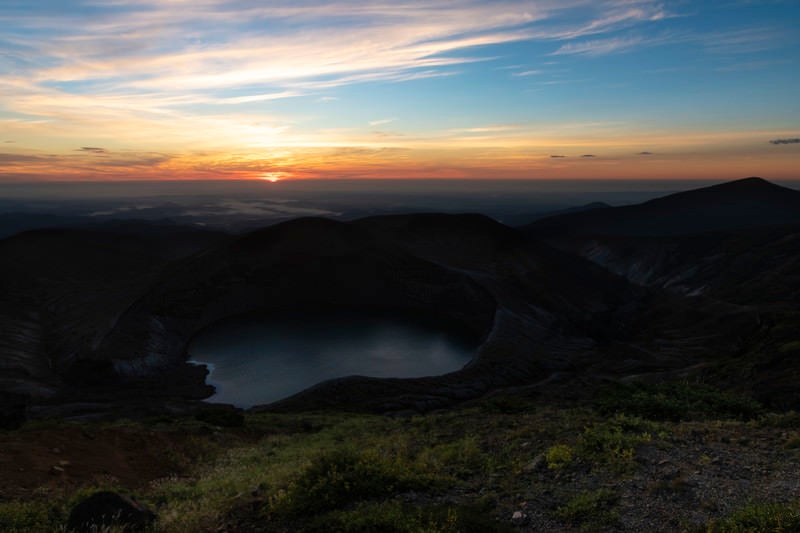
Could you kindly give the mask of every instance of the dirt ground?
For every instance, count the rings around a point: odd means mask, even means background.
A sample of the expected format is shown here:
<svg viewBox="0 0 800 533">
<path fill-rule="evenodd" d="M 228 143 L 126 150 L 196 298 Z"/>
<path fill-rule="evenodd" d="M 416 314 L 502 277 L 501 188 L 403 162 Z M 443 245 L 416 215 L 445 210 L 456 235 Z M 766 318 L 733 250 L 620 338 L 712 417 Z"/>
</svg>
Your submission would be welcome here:
<svg viewBox="0 0 800 533">
<path fill-rule="evenodd" d="M 205 448 L 197 436 L 185 431 L 134 430 L 114 427 L 93 429 L 62 427 L 50 429 L 25 429 L 0 433 L 0 499 L 24 499 L 43 489 L 52 490 L 68 490 L 81 486 L 111 484 L 133 489 L 146 485 L 156 479 L 180 474 Z"/>
</svg>

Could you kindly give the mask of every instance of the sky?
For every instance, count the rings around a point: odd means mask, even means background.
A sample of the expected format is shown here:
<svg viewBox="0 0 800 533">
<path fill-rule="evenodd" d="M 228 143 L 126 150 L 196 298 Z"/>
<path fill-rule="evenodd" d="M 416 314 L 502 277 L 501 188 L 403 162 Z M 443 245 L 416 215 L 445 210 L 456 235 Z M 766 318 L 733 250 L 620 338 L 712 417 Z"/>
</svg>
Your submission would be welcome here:
<svg viewBox="0 0 800 533">
<path fill-rule="evenodd" d="M 635 0 L 430 1 L 191 0 L 0 0 L 0 182 L 95 180 L 370 178 L 659 179 L 733 179 L 756 175 L 775 180 L 800 178 L 800 4 L 797 0 L 663 1 Z"/>
</svg>

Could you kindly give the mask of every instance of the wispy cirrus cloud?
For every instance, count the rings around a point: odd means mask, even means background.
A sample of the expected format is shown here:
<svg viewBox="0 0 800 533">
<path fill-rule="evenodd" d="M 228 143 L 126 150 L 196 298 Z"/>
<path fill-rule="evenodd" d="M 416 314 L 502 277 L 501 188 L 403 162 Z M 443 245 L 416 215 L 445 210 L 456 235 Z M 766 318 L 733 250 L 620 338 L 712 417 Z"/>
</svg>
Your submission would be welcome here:
<svg viewBox="0 0 800 533">
<path fill-rule="evenodd" d="M 621 52 L 640 47 L 644 44 L 648 44 L 644 38 L 640 37 L 614 37 L 614 38 L 590 40 L 586 41 L 566 43 L 553 52 L 552 55 L 576 55 L 595 56 L 604 55 Z"/>
<path fill-rule="evenodd" d="M 13 74 L 0 74 L 0 106 L 28 118 L 14 124 L 17 129 L 33 130 L 35 120 L 50 122 L 49 136 L 80 137 L 84 132 L 116 139 L 126 139 L 140 147 L 157 132 L 176 143 L 215 142 L 207 136 L 210 131 L 244 144 L 264 144 L 279 135 L 285 143 L 300 142 L 289 125 L 260 109 L 248 119 L 239 111 L 350 85 L 369 83 L 400 83 L 456 76 L 468 65 L 494 59 L 476 50 L 513 42 L 567 40 L 610 31 L 659 17 L 659 3 L 647 0 L 621 4 L 615 0 L 597 3 L 589 10 L 583 0 L 529 2 L 513 0 L 490 3 L 472 0 L 454 5 L 450 0 L 363 3 L 349 0 L 263 3 L 247 0 L 158 1 L 144 0 L 67 0 L 48 10 L 0 10 L 7 45 L 0 41 L 0 54 L 35 59 L 17 64 Z M 513 74 L 519 77 L 535 76 L 540 70 L 529 68 Z M 315 96 L 319 102 L 331 102 L 337 96 Z"/>
<path fill-rule="evenodd" d="M 397 120 L 395 117 L 391 117 L 393 118 L 388 118 L 370 121 L 368 126 L 376 126 L 391 123 Z"/>
<path fill-rule="evenodd" d="M 579 160 L 578 154 L 597 151 L 610 161 L 603 136 L 549 122 L 544 132 L 533 123 L 552 119 L 553 110 L 582 110 L 574 101 L 580 83 L 604 88 L 595 72 L 579 70 L 582 64 L 607 56 L 662 45 L 693 43 L 721 69 L 763 64 L 766 55 L 737 57 L 769 50 L 782 35 L 755 24 L 702 32 L 699 25 L 672 28 L 687 3 L 666 4 L 661 0 L 463 0 L 356 1 L 274 0 L 47 0 L 29 3 L 15 0 L 0 7 L 0 131 L 19 145 L 5 144 L 9 153 L 39 146 L 37 158 L 25 160 L 44 173 L 48 165 L 69 174 L 105 175 L 116 165 L 130 176 L 173 170 L 211 176 L 292 171 L 312 176 L 299 151 L 319 165 L 343 159 L 333 152 L 342 147 L 368 150 L 354 154 L 375 164 L 375 153 L 410 164 L 407 152 L 380 152 L 375 148 L 426 150 L 428 145 L 469 147 L 476 154 L 494 154 L 492 146 L 539 147 L 535 156 L 561 168 Z M 403 134 L 365 129 L 388 123 L 403 116 Z M 277 168 L 271 157 L 288 149 L 294 153 Z M 549 153 L 572 154 L 566 162 L 549 161 Z M 443 163 L 431 160 L 424 168 L 439 173 Z M 640 144 L 627 144 L 624 152 L 632 158 Z M 795 134 L 774 128 L 768 135 L 776 137 Z M 593 121 L 596 109 L 588 113 L 577 120 Z M 442 108 L 449 108 L 449 116 L 438 115 Z M 225 155 L 246 152 L 235 160 Z M 546 92 L 560 99 L 543 100 Z"/>
<path fill-rule="evenodd" d="M 735 29 L 724 31 L 717 31 L 696 37 L 708 51 L 718 54 L 733 55 L 748 54 L 770 50 L 774 48 L 781 43 L 785 36 L 782 30 L 772 27 L 746 27 L 748 28 Z"/>
<path fill-rule="evenodd" d="M 465 2 L 456 7 L 449 1 L 398 3 L 378 2 L 366 5 L 352 1 L 288 3 L 275 1 L 268 6 L 248 1 L 157 2 L 145 1 L 120 2 L 111 0 L 90 2 L 64 1 L 63 10 L 25 11 L 16 15 L 0 13 L 0 23 L 14 29 L 9 40 L 34 51 L 39 60 L 29 68 L 31 77 L 41 83 L 75 82 L 96 83 L 98 89 L 112 89 L 124 80 L 126 86 L 143 89 L 180 90 L 253 85 L 287 87 L 293 82 L 357 83 L 384 77 L 391 81 L 403 81 L 402 71 L 445 67 L 486 59 L 452 53 L 503 43 L 539 39 L 571 39 L 613 30 L 660 17 L 663 10 L 656 2 L 635 2 L 636 6 L 603 1 L 590 11 L 578 0 L 559 2 Z M 229 103 L 247 103 L 267 92 L 239 97 Z M 569 23 L 579 8 L 587 14 Z"/>
<path fill-rule="evenodd" d="M 463 128 L 458 128 L 449 130 L 450 132 L 455 133 L 478 134 L 505 132 L 518 130 L 520 126 L 514 125 L 501 125 L 492 125 Z"/>
<path fill-rule="evenodd" d="M 517 77 L 524 77 L 533 76 L 537 75 L 542 74 L 543 70 L 523 70 L 525 71 L 521 71 L 512 73 L 512 76 Z"/>
<path fill-rule="evenodd" d="M 573 40 L 560 46 L 550 55 L 571 55 L 600 56 L 637 50 L 657 46 L 681 44 L 687 44 L 699 46 L 709 53 L 720 55 L 737 56 L 770 50 L 780 45 L 781 30 L 769 27 L 738 29 L 705 33 L 695 33 L 684 30 L 645 35 L 637 33 L 628 32 L 624 35 L 616 35 L 612 37 L 586 40 Z M 755 68 L 777 63 L 774 61 L 762 61 L 739 64 L 737 68 L 744 66 Z M 721 67 L 717 70 L 726 70 L 726 67 Z"/>
</svg>

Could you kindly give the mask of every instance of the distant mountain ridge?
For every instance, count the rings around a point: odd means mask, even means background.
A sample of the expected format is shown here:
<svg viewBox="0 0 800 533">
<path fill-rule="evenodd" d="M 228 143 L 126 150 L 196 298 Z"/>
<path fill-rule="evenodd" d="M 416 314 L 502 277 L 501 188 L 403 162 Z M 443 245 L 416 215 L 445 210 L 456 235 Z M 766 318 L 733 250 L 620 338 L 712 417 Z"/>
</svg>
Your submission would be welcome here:
<svg viewBox="0 0 800 533">
<path fill-rule="evenodd" d="M 800 191 L 781 186 L 757 177 L 751 177 L 703 188 L 686 191 L 651 200 L 637 205 L 589 210 L 550 217 L 537 221 L 521 228 L 527 233 L 545 238 L 561 235 L 669 236 L 724 230 L 740 229 L 796 222 L 800 221 Z"/>
<path fill-rule="evenodd" d="M 560 209 L 538 212 L 530 212 L 513 214 L 509 214 L 498 218 L 500 222 L 508 226 L 517 227 L 526 225 L 542 219 L 560 215 L 580 212 L 595 209 L 608 208 L 612 205 L 599 201 L 595 201 L 586 204 L 573 206 Z"/>
<path fill-rule="evenodd" d="M 331 310 L 390 313 L 457 330 L 481 342 L 477 357 L 462 370 L 443 376 L 411 379 L 343 378 L 320 384 L 270 407 L 277 409 L 341 408 L 382 412 L 424 411 L 444 407 L 501 388 L 523 386 L 541 392 L 556 383 L 597 384 L 609 379 L 668 379 L 692 376 L 755 391 L 765 400 L 795 408 L 800 402 L 800 350 L 796 334 L 800 318 L 799 266 L 800 262 L 800 193 L 754 177 L 668 196 L 634 206 L 597 209 L 552 217 L 518 230 L 479 214 L 424 213 L 368 217 L 353 221 L 302 217 L 237 236 L 160 224 L 120 223 L 93 229 L 51 229 L 26 232 L 0 241 L 0 313 L 0 390 L 58 406 L 96 402 L 104 409 L 162 409 L 164 402 L 193 401 L 210 395 L 203 368 L 186 364 L 188 342 L 199 332 L 218 321 L 245 314 Z"/>
</svg>

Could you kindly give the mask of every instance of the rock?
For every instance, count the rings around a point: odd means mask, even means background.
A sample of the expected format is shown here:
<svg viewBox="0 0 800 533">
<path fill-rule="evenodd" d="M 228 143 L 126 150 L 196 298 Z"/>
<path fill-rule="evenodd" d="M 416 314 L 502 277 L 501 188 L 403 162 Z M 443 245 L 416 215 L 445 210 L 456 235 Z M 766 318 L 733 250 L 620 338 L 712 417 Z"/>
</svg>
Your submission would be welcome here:
<svg viewBox="0 0 800 533">
<path fill-rule="evenodd" d="M 27 410 L 29 399 L 26 395 L 0 391 L 0 430 L 10 430 L 17 429 L 23 425 L 27 419 Z"/>
<path fill-rule="evenodd" d="M 141 531 L 148 527 L 155 519 L 156 515 L 133 498 L 110 491 L 101 491 L 90 496 L 76 505 L 70 513 L 67 525 L 68 531 L 85 532 L 97 531 L 102 528 L 112 526 L 122 527 L 126 531 Z"/>
<path fill-rule="evenodd" d="M 537 470 L 545 466 L 546 462 L 546 458 L 544 453 L 540 453 L 528 464 L 522 469 L 526 472 L 532 472 Z"/>
<path fill-rule="evenodd" d="M 242 410 L 233 406 L 222 404 L 213 404 L 206 407 L 195 414 L 196 419 L 211 425 L 222 427 L 243 427 L 245 420 Z"/>
<path fill-rule="evenodd" d="M 520 523 L 524 521 L 526 517 L 526 516 L 523 512 L 519 511 L 515 511 L 512 516 L 511 520 L 515 523 Z"/>
</svg>

